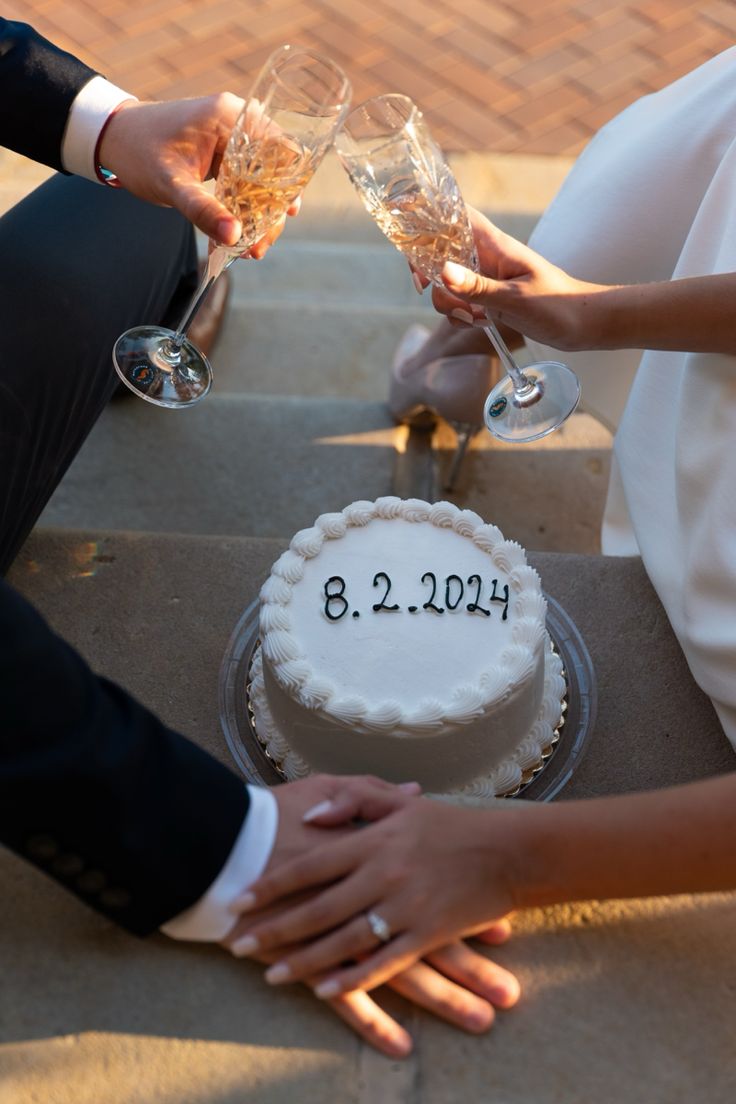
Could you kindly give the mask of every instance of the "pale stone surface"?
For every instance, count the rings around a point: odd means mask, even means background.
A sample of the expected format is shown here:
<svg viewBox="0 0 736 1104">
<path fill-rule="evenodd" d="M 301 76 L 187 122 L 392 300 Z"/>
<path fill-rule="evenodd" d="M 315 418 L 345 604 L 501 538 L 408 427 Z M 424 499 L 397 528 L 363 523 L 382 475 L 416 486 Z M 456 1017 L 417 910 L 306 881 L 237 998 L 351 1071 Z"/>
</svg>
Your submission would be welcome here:
<svg viewBox="0 0 736 1104">
<path fill-rule="evenodd" d="M 438 422 L 434 436 L 437 464 L 434 497 L 446 497 L 461 507 L 471 509 L 488 518 L 525 547 L 541 551 L 600 552 L 600 532 L 610 469 L 612 438 L 610 432 L 589 414 L 577 412 L 555 432 L 541 440 L 521 445 L 502 442 L 483 429 L 472 440 L 452 491 L 446 489 L 445 484 L 457 443 L 456 433 L 444 422 Z"/>
<path fill-rule="evenodd" d="M 383 404 L 354 400 L 210 394 L 204 402 L 187 411 L 165 411 L 132 397 L 109 405 L 42 515 L 42 524 L 172 532 L 266 536 L 288 536 L 326 510 L 340 508 L 351 500 L 391 493 L 396 441 L 404 432 L 394 426 Z"/>
<path fill-rule="evenodd" d="M 516 1011 L 499 1015 L 494 1030 L 482 1038 L 467 1037 L 396 1001 L 391 1005 L 416 1037 L 415 1055 L 402 1064 L 366 1052 L 324 1007 L 297 991 L 273 992 L 260 981 L 257 967 L 234 962 L 215 949 L 177 946 L 159 937 L 142 942 L 123 934 L 14 856 L 1 853 L 0 876 L 5 889 L 0 906 L 0 1104 L 150 1104 L 224 1104 L 338 1101 L 342 1104 L 452 1104 L 459 1100 L 496 1100 L 511 1104 L 689 1104 L 693 1100 L 730 1104 L 736 1090 L 733 1026 L 736 1015 L 736 902 L 729 895 L 661 901 L 587 903 L 528 913 L 517 919 L 515 938 L 494 956 L 521 976 L 525 996 Z M 11 577 L 99 670 L 123 682 L 170 721 L 227 762 L 228 750 L 217 726 L 217 673 L 231 631 L 284 542 L 91 533 L 36 533 L 19 558 Z M 599 722 L 586 757 L 563 797 L 650 786 L 733 769 L 733 757 L 707 700 L 696 688 L 638 561 L 539 554 L 532 556 L 547 589 L 574 618 L 594 659 L 600 696 Z"/>
</svg>

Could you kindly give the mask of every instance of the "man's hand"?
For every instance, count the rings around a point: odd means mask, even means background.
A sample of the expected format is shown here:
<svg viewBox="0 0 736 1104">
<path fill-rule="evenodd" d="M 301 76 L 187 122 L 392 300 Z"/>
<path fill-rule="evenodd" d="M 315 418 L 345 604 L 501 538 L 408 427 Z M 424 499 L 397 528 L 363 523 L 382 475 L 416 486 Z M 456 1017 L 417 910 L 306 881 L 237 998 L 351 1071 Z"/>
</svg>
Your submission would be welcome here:
<svg viewBox="0 0 736 1104">
<path fill-rule="evenodd" d="M 241 224 L 204 185 L 204 181 L 216 176 L 230 133 L 244 106 L 244 100 L 228 92 L 203 98 L 152 103 L 131 101 L 124 103 L 110 120 L 103 135 L 99 153 L 101 163 L 118 177 L 124 187 L 140 198 L 158 205 L 175 207 L 198 228 L 218 243 L 229 245 L 236 244 L 241 235 Z"/>
<path fill-rule="evenodd" d="M 459 941 L 440 949 L 390 979 L 389 986 L 412 1002 L 471 1034 L 487 1031 L 495 1019 L 494 1007 L 508 1008 L 515 1004 L 519 994 L 519 984 L 514 976 Z M 351 824 L 334 824 L 328 830 L 303 821 L 305 813 L 318 811 L 319 807 L 353 807 L 368 786 L 377 799 L 377 811 L 382 811 L 381 799 L 388 801 L 391 795 L 411 797 L 420 791 L 415 782 L 396 787 L 379 779 L 350 778 L 316 775 L 297 782 L 275 788 L 273 792 L 279 806 L 279 824 L 276 841 L 265 872 L 269 872 L 292 860 L 299 860 L 327 838 L 334 839 L 361 831 Z M 402 1057 L 411 1052 L 412 1040 L 408 1033 L 367 992 L 355 990 L 325 1001 L 366 1042 L 391 1057 Z M 481 935 L 485 943 L 496 944 L 504 942 L 510 933 L 508 921 L 500 920 Z M 252 917 L 239 921 L 223 941 L 223 945 L 237 955 L 241 953 L 239 942 Z M 258 914 L 261 922 L 282 910 L 282 905 Z M 277 956 L 266 954 L 256 956 L 260 962 L 272 963 Z M 321 980 L 321 976 L 308 979 L 310 989 Z M 309 893 L 300 896 L 301 900 L 313 895 Z"/>
<path fill-rule="evenodd" d="M 318 996 L 329 998 L 360 988 L 370 989 L 406 969 L 429 952 L 457 938 L 477 933 L 508 914 L 516 905 L 515 895 L 526 816 L 513 810 L 505 812 L 464 808 L 402 793 L 397 788 L 365 778 L 341 779 L 350 792 L 337 793 L 326 808 L 309 810 L 310 823 L 336 827 L 357 819 L 374 822 L 339 839 L 325 834 L 311 852 L 273 865 L 232 907 L 250 919 L 236 947 L 245 954 L 280 951 L 279 960 L 265 975 L 272 984 L 312 979 L 319 974 L 330 974 L 314 988 Z M 369 921 L 374 910 L 390 931 L 385 942 Z M 264 919 L 263 910 L 280 902 L 284 906 Z"/>
<path fill-rule="evenodd" d="M 490 1029 L 495 1019 L 495 1009 L 510 1009 L 519 999 L 520 988 L 515 976 L 458 940 L 439 949 L 389 980 L 386 985 L 406 999 L 460 1029 L 472 1034 L 480 1034 Z M 358 989 L 325 1001 L 346 1024 L 371 1046 L 390 1057 L 406 1057 L 412 1050 L 412 1039 L 408 1032 L 382 1008 L 373 995 Z M 507 920 L 501 920 L 478 935 L 479 939 L 488 944 L 499 945 L 508 939 L 510 926 Z M 229 950 L 237 942 L 241 926 L 240 925 L 222 942 Z M 256 959 L 263 963 L 273 963 L 275 955 L 261 954 Z M 310 989 L 322 979 L 316 976 L 306 983 Z"/>
</svg>

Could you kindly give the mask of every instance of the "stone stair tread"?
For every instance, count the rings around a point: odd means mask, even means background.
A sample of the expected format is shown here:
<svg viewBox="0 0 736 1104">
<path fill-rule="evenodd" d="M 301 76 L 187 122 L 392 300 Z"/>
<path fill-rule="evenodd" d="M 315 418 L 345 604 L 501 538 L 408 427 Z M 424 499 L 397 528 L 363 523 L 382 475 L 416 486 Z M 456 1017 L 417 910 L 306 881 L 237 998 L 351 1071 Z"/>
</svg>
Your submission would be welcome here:
<svg viewBox="0 0 736 1104">
<path fill-rule="evenodd" d="M 210 396 L 190 410 L 168 412 L 131 397 L 109 405 L 42 515 L 40 525 L 215 534 L 287 537 L 326 510 L 339 509 L 354 499 L 377 497 L 391 492 L 397 440 L 405 431 L 394 426 L 385 405 L 358 400 L 250 395 Z"/>
<path fill-rule="evenodd" d="M 434 312 L 423 307 L 414 292 L 415 309 L 383 308 L 364 309 L 358 306 L 302 304 L 233 304 L 210 356 L 217 393 L 256 392 L 265 394 L 339 396 L 384 401 L 388 388 L 388 369 L 400 337 L 411 323 L 420 322 L 432 327 L 436 318 Z"/>
<path fill-rule="evenodd" d="M 238 261 L 229 269 L 233 284 L 233 304 L 265 301 L 273 305 L 295 301 L 313 304 L 316 310 L 322 305 L 349 310 L 378 306 L 393 307 L 414 307 L 421 303 L 414 288 L 406 260 L 382 236 L 376 244 L 345 241 L 303 240 L 291 238 L 289 225 L 277 246 L 269 251 L 261 261 Z"/>
</svg>

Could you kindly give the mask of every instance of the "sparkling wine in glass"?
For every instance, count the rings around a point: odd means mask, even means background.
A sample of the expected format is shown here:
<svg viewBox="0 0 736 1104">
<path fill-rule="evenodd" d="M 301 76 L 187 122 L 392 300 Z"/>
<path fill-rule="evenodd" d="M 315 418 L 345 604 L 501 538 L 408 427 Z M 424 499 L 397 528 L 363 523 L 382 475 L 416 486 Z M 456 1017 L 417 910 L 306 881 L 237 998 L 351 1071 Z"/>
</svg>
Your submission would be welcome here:
<svg viewBox="0 0 736 1104">
<path fill-rule="evenodd" d="M 206 272 L 176 331 L 161 326 L 143 325 L 128 330 L 119 337 L 113 349 L 113 362 L 124 383 L 141 398 L 160 406 L 175 408 L 190 406 L 204 397 L 212 385 L 212 370 L 206 357 L 187 336 L 188 328 L 216 279 L 236 258 L 248 250 L 279 221 L 310 180 L 332 142 L 349 105 L 351 88 L 345 74 L 332 61 L 308 50 L 283 45 L 270 56 L 251 89 L 244 109 L 230 135 L 215 185 L 216 196 L 241 222 L 243 234 L 234 246 L 213 245 L 210 249 Z"/>
<path fill-rule="evenodd" d="M 349 114 L 335 140 L 336 150 L 363 203 L 386 237 L 406 256 L 414 268 L 442 288 L 441 271 L 447 260 L 478 271 L 478 259 L 465 204 L 452 172 L 415 104 L 406 96 L 389 93 L 364 102 Z M 534 441 L 557 429 L 577 407 L 580 394 L 578 378 L 566 364 L 548 360 L 520 368 L 494 325 L 489 321 L 484 329 L 507 372 L 489 394 L 484 407 L 484 419 L 489 430 L 504 441 Z"/>
</svg>

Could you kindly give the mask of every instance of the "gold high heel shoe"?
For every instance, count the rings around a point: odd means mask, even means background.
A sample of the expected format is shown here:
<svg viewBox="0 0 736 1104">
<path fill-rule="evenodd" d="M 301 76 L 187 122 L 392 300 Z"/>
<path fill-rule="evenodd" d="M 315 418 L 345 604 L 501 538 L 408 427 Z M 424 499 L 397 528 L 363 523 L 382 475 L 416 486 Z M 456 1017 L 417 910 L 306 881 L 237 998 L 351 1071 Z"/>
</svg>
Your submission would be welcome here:
<svg viewBox="0 0 736 1104">
<path fill-rule="evenodd" d="M 483 408 L 488 394 L 503 372 L 497 357 L 487 354 L 462 355 L 440 358 L 416 365 L 416 357 L 430 333 L 425 327 L 416 324 L 406 331 L 396 351 L 392 366 L 388 406 L 395 421 L 414 426 L 430 426 L 440 417 L 450 424 L 457 434 L 458 444 L 450 466 L 445 486 L 448 491 L 453 489 L 470 441 L 484 427 Z"/>
</svg>

